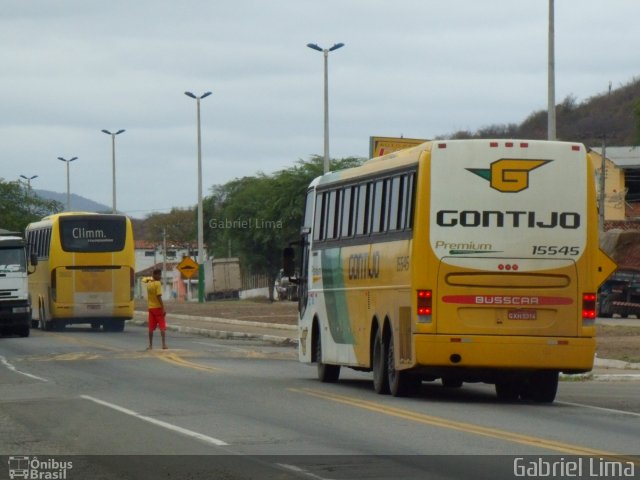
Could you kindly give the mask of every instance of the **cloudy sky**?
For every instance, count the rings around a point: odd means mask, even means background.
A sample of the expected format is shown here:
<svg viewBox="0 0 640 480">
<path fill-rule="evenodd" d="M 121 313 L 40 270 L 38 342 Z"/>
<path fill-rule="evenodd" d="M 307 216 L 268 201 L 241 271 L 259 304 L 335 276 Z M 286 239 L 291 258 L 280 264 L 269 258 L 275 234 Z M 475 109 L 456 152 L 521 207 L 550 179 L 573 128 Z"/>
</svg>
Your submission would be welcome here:
<svg viewBox="0 0 640 480">
<path fill-rule="evenodd" d="M 13 181 L 21 175 L 37 175 L 32 187 L 66 192 L 65 165 L 56 158 L 80 158 L 71 164 L 71 191 L 110 206 L 112 202 L 111 138 L 100 131 L 127 129 L 116 138 L 117 208 L 135 217 L 197 204 L 196 102 L 182 92 L 214 92 L 202 102 L 203 185 L 206 194 L 212 185 L 259 172 L 271 173 L 323 152 L 323 55 L 304 46 L 311 42 L 326 47 L 344 41 L 345 47 L 329 54 L 331 157 L 367 156 L 370 135 L 426 138 L 498 123 L 519 123 L 534 111 L 547 108 L 547 0 L 314 0 L 219 0 L 201 1 L 133 0 L 87 1 L 3 0 L 0 15 L 0 152 L 0 177 Z M 640 3 L 636 0 L 555 0 L 557 104 L 570 94 L 580 101 L 627 83 L 640 73 L 638 60 Z"/>
</svg>

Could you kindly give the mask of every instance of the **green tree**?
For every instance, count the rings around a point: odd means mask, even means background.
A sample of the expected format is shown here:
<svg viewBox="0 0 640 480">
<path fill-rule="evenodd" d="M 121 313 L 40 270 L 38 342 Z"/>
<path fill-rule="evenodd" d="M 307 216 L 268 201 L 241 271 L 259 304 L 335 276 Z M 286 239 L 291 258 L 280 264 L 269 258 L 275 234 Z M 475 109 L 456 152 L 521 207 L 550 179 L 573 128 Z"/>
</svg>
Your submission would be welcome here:
<svg viewBox="0 0 640 480">
<path fill-rule="evenodd" d="M 166 233 L 166 241 L 173 245 L 187 248 L 191 245 L 195 245 L 197 241 L 197 220 L 195 207 L 186 209 L 174 208 L 168 213 L 155 213 L 148 216 L 144 222 L 144 239 L 149 241 L 161 243 Z"/>
<path fill-rule="evenodd" d="M 41 218 L 51 214 L 57 213 L 63 210 L 62 204 L 56 201 L 43 199 L 37 196 L 30 191 L 23 185 L 18 182 L 7 182 L 0 178 L 0 228 L 17 232 L 23 232 L 29 223 L 40 220 Z"/>
<path fill-rule="evenodd" d="M 260 173 L 254 176 L 240 178 L 212 188 L 212 195 L 205 199 L 205 239 L 209 250 L 217 257 L 226 257 L 231 249 L 233 256 L 239 256 L 243 267 L 253 273 L 268 275 L 272 284 L 281 267 L 281 251 L 288 243 L 298 238 L 303 214 L 305 196 L 309 183 L 323 172 L 323 157 L 315 156 L 308 161 L 299 160 L 292 168 L 280 171 L 270 176 Z M 351 157 L 331 161 L 331 171 L 357 166 L 362 163 L 362 159 Z"/>
<path fill-rule="evenodd" d="M 635 133 L 633 145 L 640 145 L 640 100 L 639 100 L 635 102 L 634 109 L 633 109 L 635 120 Z"/>
</svg>

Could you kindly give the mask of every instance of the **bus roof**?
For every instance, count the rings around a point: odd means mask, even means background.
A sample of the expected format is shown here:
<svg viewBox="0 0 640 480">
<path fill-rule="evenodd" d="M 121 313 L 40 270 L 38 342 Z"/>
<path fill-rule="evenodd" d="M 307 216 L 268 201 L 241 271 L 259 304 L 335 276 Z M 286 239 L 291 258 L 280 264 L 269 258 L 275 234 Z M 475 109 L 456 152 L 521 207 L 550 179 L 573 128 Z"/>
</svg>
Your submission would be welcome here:
<svg viewBox="0 0 640 480">
<path fill-rule="evenodd" d="M 368 160 L 359 166 L 347 169 L 327 173 L 312 182 L 310 187 L 346 181 L 352 178 L 357 178 L 382 171 L 400 169 L 417 163 L 423 151 L 431 151 L 433 142 L 429 141 L 416 146 L 389 153 L 389 154 Z"/>
</svg>

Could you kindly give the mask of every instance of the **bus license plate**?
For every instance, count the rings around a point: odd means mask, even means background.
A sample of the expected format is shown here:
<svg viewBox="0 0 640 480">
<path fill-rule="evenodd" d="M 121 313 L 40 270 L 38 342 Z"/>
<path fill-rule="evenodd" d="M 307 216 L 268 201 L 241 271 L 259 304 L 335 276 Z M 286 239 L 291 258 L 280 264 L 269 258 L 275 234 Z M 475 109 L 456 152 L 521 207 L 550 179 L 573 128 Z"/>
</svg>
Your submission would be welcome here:
<svg viewBox="0 0 640 480">
<path fill-rule="evenodd" d="M 508 320 L 537 320 L 537 314 L 536 310 L 524 309 L 520 309 L 516 310 L 508 310 Z"/>
</svg>

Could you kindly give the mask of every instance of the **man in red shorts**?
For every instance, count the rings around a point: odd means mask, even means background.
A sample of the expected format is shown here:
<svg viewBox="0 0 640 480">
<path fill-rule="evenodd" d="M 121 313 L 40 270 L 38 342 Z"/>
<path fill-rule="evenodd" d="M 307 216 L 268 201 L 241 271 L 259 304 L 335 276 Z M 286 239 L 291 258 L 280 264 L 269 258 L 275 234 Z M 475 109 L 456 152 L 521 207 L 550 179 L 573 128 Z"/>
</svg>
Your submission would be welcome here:
<svg viewBox="0 0 640 480">
<path fill-rule="evenodd" d="M 166 338 L 166 319 L 165 321 L 166 314 L 162 298 L 161 269 L 154 269 L 152 278 L 145 279 L 147 286 L 148 308 L 148 331 L 149 341 L 148 350 L 152 350 L 153 338 L 154 332 L 156 328 L 160 328 L 163 349 L 167 349 Z"/>
</svg>

